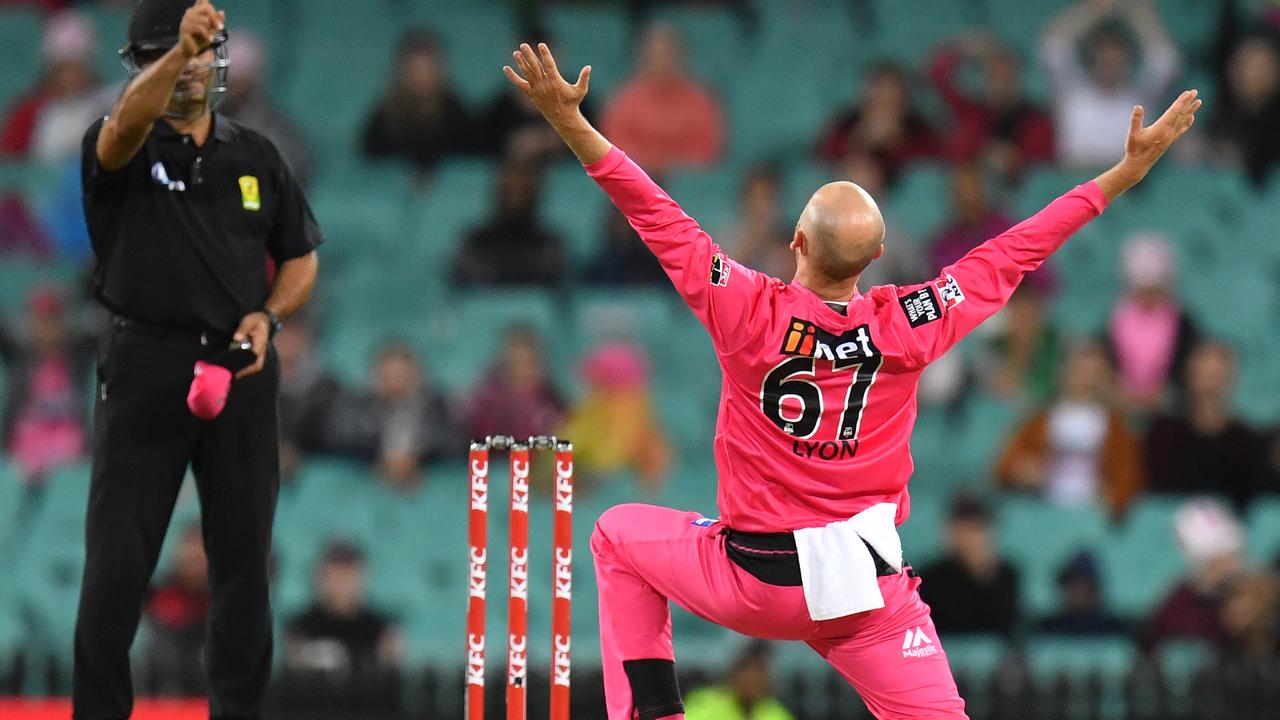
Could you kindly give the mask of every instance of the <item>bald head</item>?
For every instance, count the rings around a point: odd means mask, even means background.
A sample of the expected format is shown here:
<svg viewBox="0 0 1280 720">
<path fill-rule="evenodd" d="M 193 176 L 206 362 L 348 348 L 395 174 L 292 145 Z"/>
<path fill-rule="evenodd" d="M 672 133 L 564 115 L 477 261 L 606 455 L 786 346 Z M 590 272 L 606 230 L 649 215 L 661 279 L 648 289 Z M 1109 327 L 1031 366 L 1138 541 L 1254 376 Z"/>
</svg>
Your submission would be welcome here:
<svg viewBox="0 0 1280 720">
<path fill-rule="evenodd" d="M 859 186 L 851 182 L 841 181 L 825 184 L 812 196 L 800 217 L 793 247 L 799 250 L 798 264 L 802 270 L 806 263 L 830 281 L 844 281 L 860 275 L 881 252 L 885 235 L 884 220 L 873 198 Z"/>
</svg>

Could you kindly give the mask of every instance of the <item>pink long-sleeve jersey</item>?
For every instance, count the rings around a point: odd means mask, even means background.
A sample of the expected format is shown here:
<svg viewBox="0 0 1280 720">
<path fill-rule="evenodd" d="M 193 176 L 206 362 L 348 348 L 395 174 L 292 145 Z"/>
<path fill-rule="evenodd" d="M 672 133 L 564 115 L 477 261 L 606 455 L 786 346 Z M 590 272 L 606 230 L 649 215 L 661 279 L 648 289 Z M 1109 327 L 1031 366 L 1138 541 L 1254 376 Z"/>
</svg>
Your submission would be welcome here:
<svg viewBox="0 0 1280 720">
<path fill-rule="evenodd" d="M 921 370 L 1003 306 L 1021 280 L 1105 207 L 1107 201 L 1095 182 L 1076 187 L 1027 220 L 969 252 L 930 281 L 908 286 L 878 286 L 853 297 L 843 315 L 804 286 L 765 276 L 726 257 L 708 235 L 624 153 L 615 147 L 606 157 L 586 168 L 661 262 L 673 284 L 711 335 L 724 377 L 713 449 L 718 471 L 718 505 L 724 524 L 743 531 L 776 532 L 819 526 L 851 517 L 878 502 L 896 503 L 898 524 L 910 514 L 907 484 L 913 468 L 909 442 L 916 415 L 917 384 Z"/>
</svg>

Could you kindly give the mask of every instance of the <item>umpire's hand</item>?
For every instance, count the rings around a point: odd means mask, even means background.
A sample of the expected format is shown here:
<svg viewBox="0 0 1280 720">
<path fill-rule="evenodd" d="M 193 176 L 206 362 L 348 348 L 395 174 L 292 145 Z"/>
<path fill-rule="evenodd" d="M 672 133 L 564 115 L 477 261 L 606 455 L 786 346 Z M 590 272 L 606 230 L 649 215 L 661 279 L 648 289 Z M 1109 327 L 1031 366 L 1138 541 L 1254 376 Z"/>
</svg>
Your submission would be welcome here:
<svg viewBox="0 0 1280 720">
<path fill-rule="evenodd" d="M 261 371 L 264 367 L 266 352 L 270 338 L 270 320 L 266 313 L 260 312 L 255 312 L 247 315 L 243 318 L 234 336 L 235 342 L 241 342 L 247 339 L 251 341 L 253 351 L 257 359 L 254 363 L 237 373 L 236 379 L 252 375 Z"/>
<path fill-rule="evenodd" d="M 225 28 L 225 13 L 214 8 L 209 0 L 196 0 L 195 4 L 186 11 L 181 21 L 179 32 L 180 36 L 178 45 L 186 58 L 193 58 L 208 48 L 213 43 L 215 36 Z"/>
</svg>

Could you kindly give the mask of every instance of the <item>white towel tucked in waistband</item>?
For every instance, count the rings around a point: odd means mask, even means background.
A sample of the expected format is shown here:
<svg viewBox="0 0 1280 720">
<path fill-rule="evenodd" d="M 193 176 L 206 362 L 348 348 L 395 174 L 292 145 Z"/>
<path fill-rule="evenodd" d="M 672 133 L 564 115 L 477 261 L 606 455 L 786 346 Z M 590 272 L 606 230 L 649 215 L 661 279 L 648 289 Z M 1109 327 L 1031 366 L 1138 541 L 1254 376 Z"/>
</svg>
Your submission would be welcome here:
<svg viewBox="0 0 1280 720">
<path fill-rule="evenodd" d="M 847 520 L 836 522 L 825 526 L 794 531 L 804 593 L 811 618 L 816 621 L 829 620 L 884 607 L 884 599 L 879 587 L 875 562 L 868 545 L 887 563 L 896 570 L 901 570 L 903 561 L 901 542 L 895 527 L 896 505 L 892 503 L 879 503 Z"/>
</svg>

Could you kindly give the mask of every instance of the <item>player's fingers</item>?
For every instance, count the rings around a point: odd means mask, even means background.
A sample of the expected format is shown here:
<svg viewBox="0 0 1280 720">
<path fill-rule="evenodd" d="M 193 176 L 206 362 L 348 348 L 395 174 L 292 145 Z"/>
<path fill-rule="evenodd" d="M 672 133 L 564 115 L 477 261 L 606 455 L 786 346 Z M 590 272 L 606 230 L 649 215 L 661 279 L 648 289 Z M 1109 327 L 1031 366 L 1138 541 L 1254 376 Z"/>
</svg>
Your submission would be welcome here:
<svg viewBox="0 0 1280 720">
<path fill-rule="evenodd" d="M 592 70 L 591 66 L 589 65 L 583 67 L 575 84 L 575 88 L 582 92 L 583 95 L 587 94 L 589 87 L 589 83 Z"/>
<path fill-rule="evenodd" d="M 510 66 L 504 65 L 502 69 L 504 73 L 512 83 L 523 91 L 527 92 L 531 89 L 529 83 L 518 75 Z"/>
<path fill-rule="evenodd" d="M 528 76 L 531 81 L 544 79 L 544 70 L 541 63 L 532 48 L 528 43 L 521 43 L 520 50 L 523 55 L 528 66 Z"/>
<path fill-rule="evenodd" d="M 546 69 L 548 74 L 552 76 L 558 76 L 558 68 L 548 46 L 544 43 L 539 43 L 537 48 L 539 56 L 543 65 Z"/>
<path fill-rule="evenodd" d="M 1162 122 L 1175 117 L 1184 113 L 1194 100 L 1197 94 L 1195 90 L 1191 90 L 1182 92 L 1179 96 L 1168 108 L 1157 122 Z"/>
<path fill-rule="evenodd" d="M 1135 105 L 1132 111 L 1130 129 L 1130 135 L 1135 135 L 1143 128 L 1144 108 L 1140 105 Z"/>
<path fill-rule="evenodd" d="M 518 50 L 513 53 L 513 58 L 519 68 L 521 73 L 527 82 L 531 82 L 533 78 L 532 74 L 529 68 L 527 60 L 521 52 Z"/>
</svg>

